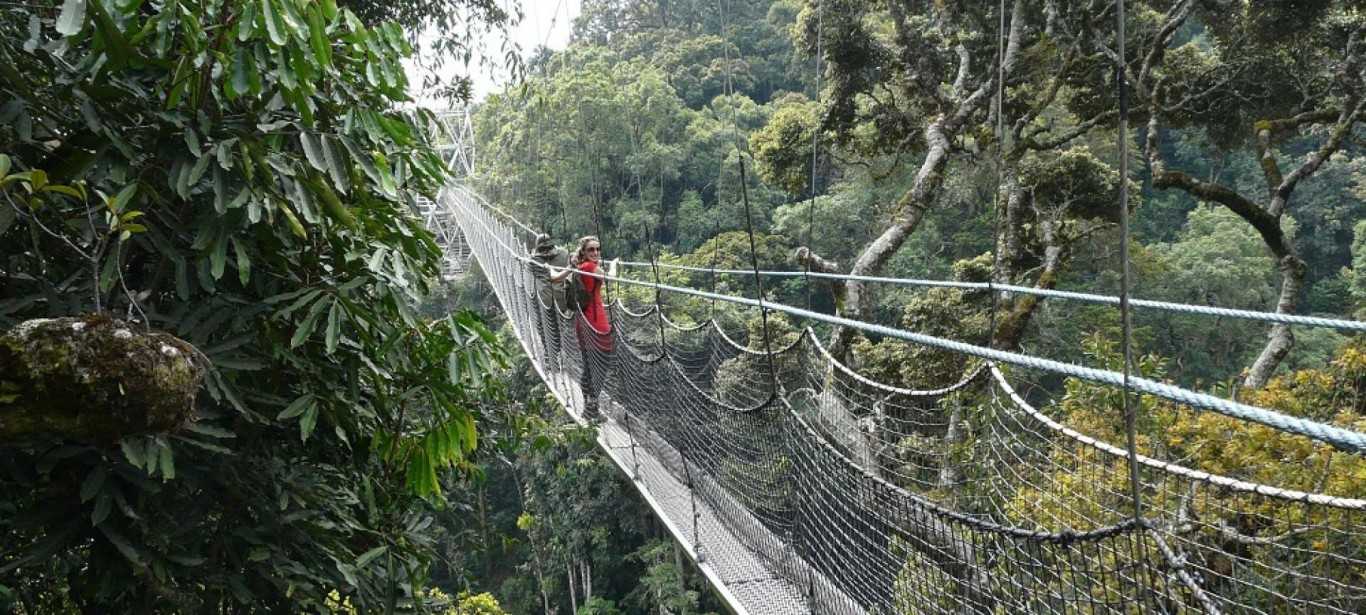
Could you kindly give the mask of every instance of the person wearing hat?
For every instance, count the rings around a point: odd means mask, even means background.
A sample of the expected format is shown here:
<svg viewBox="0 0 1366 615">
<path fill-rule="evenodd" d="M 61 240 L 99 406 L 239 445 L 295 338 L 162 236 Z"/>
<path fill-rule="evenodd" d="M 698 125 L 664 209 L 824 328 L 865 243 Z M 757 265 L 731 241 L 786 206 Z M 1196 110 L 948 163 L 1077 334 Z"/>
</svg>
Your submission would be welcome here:
<svg viewBox="0 0 1366 615">
<path fill-rule="evenodd" d="M 567 279 L 573 270 L 569 267 L 569 255 L 567 250 L 556 245 L 548 234 L 539 234 L 536 239 L 535 246 L 531 254 L 530 270 L 536 281 L 536 296 L 542 312 L 542 341 L 551 370 L 559 370 L 562 314 L 568 309 L 566 294 Z"/>
</svg>

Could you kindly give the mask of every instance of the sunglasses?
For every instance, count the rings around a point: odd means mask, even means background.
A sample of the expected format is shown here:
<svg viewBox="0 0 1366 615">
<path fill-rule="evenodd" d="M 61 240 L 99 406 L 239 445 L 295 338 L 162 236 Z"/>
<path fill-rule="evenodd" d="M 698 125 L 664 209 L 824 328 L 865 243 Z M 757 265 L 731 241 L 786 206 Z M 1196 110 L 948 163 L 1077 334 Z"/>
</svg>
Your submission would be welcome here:
<svg viewBox="0 0 1366 615">
<path fill-rule="evenodd" d="M 598 247 L 589 247 L 585 249 L 585 252 L 590 253 L 600 253 L 602 248 Z"/>
</svg>

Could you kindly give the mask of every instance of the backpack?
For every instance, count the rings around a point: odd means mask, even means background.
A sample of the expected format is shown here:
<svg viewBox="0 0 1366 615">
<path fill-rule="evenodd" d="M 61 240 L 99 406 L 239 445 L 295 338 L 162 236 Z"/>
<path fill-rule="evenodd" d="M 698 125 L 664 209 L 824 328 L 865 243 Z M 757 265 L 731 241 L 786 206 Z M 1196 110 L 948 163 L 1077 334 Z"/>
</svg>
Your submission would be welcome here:
<svg viewBox="0 0 1366 615">
<path fill-rule="evenodd" d="M 566 294 L 566 300 L 570 308 L 577 312 L 581 313 L 585 311 L 591 302 L 591 294 L 588 289 L 582 272 L 575 268 L 568 281 L 568 288 Z"/>
</svg>

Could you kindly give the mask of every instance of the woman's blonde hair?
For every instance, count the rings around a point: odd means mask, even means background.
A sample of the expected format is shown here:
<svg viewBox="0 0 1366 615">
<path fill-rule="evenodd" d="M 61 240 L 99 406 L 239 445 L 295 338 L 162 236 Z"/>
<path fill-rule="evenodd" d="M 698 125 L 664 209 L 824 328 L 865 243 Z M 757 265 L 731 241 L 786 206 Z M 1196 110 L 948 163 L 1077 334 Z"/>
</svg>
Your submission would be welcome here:
<svg viewBox="0 0 1366 615">
<path fill-rule="evenodd" d="M 580 238 L 573 256 L 573 264 L 576 266 L 583 263 L 587 260 L 586 249 L 589 244 L 596 242 L 601 246 L 601 242 L 596 235 L 589 235 Z"/>
</svg>

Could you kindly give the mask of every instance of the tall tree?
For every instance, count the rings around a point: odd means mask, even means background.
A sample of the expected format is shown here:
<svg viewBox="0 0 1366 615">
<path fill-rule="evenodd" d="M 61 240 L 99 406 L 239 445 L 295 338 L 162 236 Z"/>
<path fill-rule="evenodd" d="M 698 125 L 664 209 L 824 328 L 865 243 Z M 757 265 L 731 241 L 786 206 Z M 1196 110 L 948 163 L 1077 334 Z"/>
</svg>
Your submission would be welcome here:
<svg viewBox="0 0 1366 615">
<path fill-rule="evenodd" d="M 948 174 L 970 174 L 985 163 L 996 167 L 1000 196 L 995 279 L 1000 282 L 1027 283 L 1046 288 L 1055 284 L 1071 244 L 1106 226 L 1098 223 L 1116 216 L 1111 202 L 1120 178 L 1098 155 L 1094 139 L 1115 116 L 1111 108 L 1073 114 L 1061 107 L 1070 100 L 1104 101 L 1111 90 L 1103 78 L 1105 61 L 1089 48 L 1106 7 L 1019 1 L 976 5 L 894 2 L 878 5 L 855 2 L 808 3 L 799 23 L 808 52 L 822 51 L 829 79 L 821 128 L 834 134 L 835 146 L 854 157 L 910 155 L 920 160 L 906 188 L 889 208 L 890 218 L 880 233 L 857 255 L 847 273 L 876 276 L 941 202 Z M 991 336 L 1000 347 L 1019 345 L 1037 297 L 1001 297 L 1005 314 Z M 837 304 L 850 318 L 869 319 L 874 304 L 867 283 L 852 279 L 839 286 Z M 800 254 L 813 270 L 837 270 L 840 266 L 806 250 Z M 846 353 L 853 331 L 838 329 L 831 350 Z M 811 157 L 786 155 L 788 167 Z"/>
<path fill-rule="evenodd" d="M 425 115 L 399 112 L 408 86 L 399 60 L 411 49 L 392 22 L 369 27 L 330 0 L 216 0 L 155 4 L 66 1 L 0 7 L 0 304 L 0 321 L 21 343 L 47 331 L 68 350 L 45 355 L 6 345 L 0 364 L 22 362 L 100 386 L 106 402 L 77 409 L 76 418 L 10 430 L 26 410 L 45 408 L 39 382 L 10 383 L 11 370 L 0 369 L 0 549 L 0 590 L 8 585 L 27 614 L 65 603 L 84 612 L 263 612 L 317 610 L 336 594 L 363 609 L 410 602 L 432 556 L 427 524 L 441 493 L 438 472 L 469 465 L 481 427 L 490 426 L 496 382 L 484 377 L 502 357 L 496 338 L 469 314 L 422 321 L 410 306 L 437 273 L 441 252 L 413 212 L 415 198 L 445 182 L 443 166 L 424 136 Z M 90 430 L 91 419 L 114 412 L 129 391 L 118 370 L 159 370 L 158 361 L 136 353 L 96 363 L 105 351 L 80 345 L 84 331 L 109 331 L 112 338 L 167 340 L 154 354 L 198 356 L 208 370 L 190 420 Z M 39 326 L 53 317 L 68 317 L 65 332 Z"/>
<path fill-rule="evenodd" d="M 1185 0 L 1172 3 L 1153 3 L 1143 15 L 1159 16 L 1160 26 L 1151 37 L 1136 39 L 1142 51 L 1125 63 L 1126 74 L 1148 116 L 1144 146 L 1155 189 L 1178 190 L 1229 209 L 1257 231 L 1276 263 L 1281 285 L 1273 310 L 1284 315 L 1296 312 L 1305 289 L 1307 268 L 1290 228 L 1297 203 L 1293 196 L 1333 155 L 1347 147 L 1365 112 L 1363 60 L 1366 20 L 1353 2 L 1327 0 L 1305 3 L 1239 3 Z M 1221 177 L 1202 178 L 1175 167 L 1161 142 L 1174 129 L 1201 129 L 1220 150 L 1250 152 L 1260 164 L 1260 186 L 1239 185 Z M 1289 325 L 1273 325 L 1265 345 L 1247 372 L 1244 385 L 1255 388 L 1265 385 L 1291 350 L 1296 339 Z M 1201 36 L 1179 41 L 1177 32 L 1187 21 L 1203 26 Z"/>
</svg>

